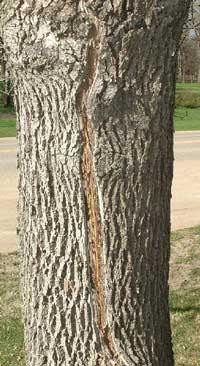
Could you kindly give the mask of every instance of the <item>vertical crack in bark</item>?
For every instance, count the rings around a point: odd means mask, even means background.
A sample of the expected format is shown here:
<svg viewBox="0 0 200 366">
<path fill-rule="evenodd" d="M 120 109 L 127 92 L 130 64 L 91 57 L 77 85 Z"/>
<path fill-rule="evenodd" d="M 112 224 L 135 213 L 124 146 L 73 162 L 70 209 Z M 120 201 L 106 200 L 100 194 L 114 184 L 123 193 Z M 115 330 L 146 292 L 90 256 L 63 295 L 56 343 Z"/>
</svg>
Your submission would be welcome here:
<svg viewBox="0 0 200 366">
<path fill-rule="evenodd" d="M 108 358 L 113 365 L 117 365 L 119 360 L 121 357 L 115 349 L 110 331 L 106 319 L 106 312 L 104 298 L 104 290 L 102 268 L 102 261 L 101 257 L 102 249 L 101 227 L 97 195 L 96 184 L 93 169 L 92 153 L 90 148 L 92 135 L 91 124 L 87 114 L 87 99 L 90 92 L 96 75 L 100 42 L 99 30 L 95 20 L 93 20 L 88 36 L 88 40 L 87 61 L 83 80 L 78 89 L 76 97 L 76 108 L 80 118 L 83 142 L 83 146 L 81 164 L 81 168 L 83 183 L 83 188 L 85 197 L 85 201 L 87 220 L 87 229 L 89 250 L 92 287 L 94 288 L 95 296 L 95 308 L 96 312 L 98 329 L 104 346 L 108 352 Z"/>
</svg>

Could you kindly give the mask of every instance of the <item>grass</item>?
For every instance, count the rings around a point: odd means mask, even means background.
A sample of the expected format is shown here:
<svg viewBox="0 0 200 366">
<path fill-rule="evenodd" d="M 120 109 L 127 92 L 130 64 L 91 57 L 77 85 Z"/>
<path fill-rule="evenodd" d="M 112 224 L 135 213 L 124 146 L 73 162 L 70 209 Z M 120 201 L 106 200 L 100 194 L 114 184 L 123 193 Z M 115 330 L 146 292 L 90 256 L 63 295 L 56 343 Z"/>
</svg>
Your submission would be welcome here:
<svg viewBox="0 0 200 366">
<path fill-rule="evenodd" d="M 17 253 L 13 253 L 8 255 L 0 255 L 0 366 L 24 366 L 23 339 L 23 327 L 21 319 L 21 311 L 19 291 L 19 261 Z"/>
<path fill-rule="evenodd" d="M 3 366 L 24 366 L 23 343 L 23 328 L 21 322 L 21 320 L 15 319 L 10 318 L 10 319 L 1 320 L 0 323 L 0 349 L 2 349 L 0 356 L 0 364 Z"/>
<path fill-rule="evenodd" d="M 4 119 L 0 120 L 0 138 L 5 137 L 15 137 L 16 135 L 16 121 L 13 119 Z"/>
<path fill-rule="evenodd" d="M 175 366 L 200 366 L 200 331 L 200 252 L 200 226 L 194 228 L 175 231 L 171 236 L 171 260 L 170 283 L 170 305 L 175 361 Z M 23 328 L 21 320 L 21 314 L 19 296 L 19 280 L 18 275 L 19 261 L 17 253 L 6 255 L 0 255 L 0 366 L 25 366 L 23 350 Z"/>
<path fill-rule="evenodd" d="M 172 235 L 171 239 L 172 243 L 170 282 L 170 304 L 172 328 L 175 359 L 176 361 L 175 366 L 200 366 L 200 331 L 199 333 L 200 325 L 200 251 L 200 226 L 194 228 L 175 231 Z"/>
<path fill-rule="evenodd" d="M 177 107 L 179 108 L 176 108 L 174 117 L 175 129 L 177 131 L 185 131 L 200 130 L 200 108 L 194 108 L 196 109 L 181 107 Z"/>
<path fill-rule="evenodd" d="M 11 107 L 5 107 L 3 106 L 1 98 L 0 99 L 0 138 L 5 137 L 15 137 L 16 135 L 16 122 L 14 109 L 11 105 Z"/>
<path fill-rule="evenodd" d="M 16 121 L 14 108 L 13 106 L 5 107 L 3 105 L 2 99 L 0 95 L 0 138 L 5 137 L 15 137 L 16 135 Z M 0 90 L 2 87 L 1 82 L 0 84 Z"/>
<path fill-rule="evenodd" d="M 176 83 L 176 86 L 177 92 L 192 92 L 198 94 L 200 97 L 200 83 Z"/>
<path fill-rule="evenodd" d="M 200 130 L 200 83 L 176 83 L 176 108 L 174 118 L 175 130 L 177 131 Z"/>
<path fill-rule="evenodd" d="M 177 83 L 176 86 L 176 106 L 179 107 L 196 108 L 200 107 L 200 83 Z"/>
</svg>

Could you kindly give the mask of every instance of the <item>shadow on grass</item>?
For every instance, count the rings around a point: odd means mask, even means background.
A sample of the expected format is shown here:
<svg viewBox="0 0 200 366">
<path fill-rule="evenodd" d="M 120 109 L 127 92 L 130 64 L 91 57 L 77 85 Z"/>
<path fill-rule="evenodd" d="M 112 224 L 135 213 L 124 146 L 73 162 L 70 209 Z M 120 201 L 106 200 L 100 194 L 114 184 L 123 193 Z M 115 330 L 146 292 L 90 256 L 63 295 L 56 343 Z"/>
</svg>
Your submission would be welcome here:
<svg viewBox="0 0 200 366">
<path fill-rule="evenodd" d="M 171 306 L 170 309 L 171 312 L 174 313 L 183 313 L 192 311 L 197 313 L 200 314 L 200 307 L 196 306 L 192 306 L 180 307 L 175 307 Z"/>
</svg>

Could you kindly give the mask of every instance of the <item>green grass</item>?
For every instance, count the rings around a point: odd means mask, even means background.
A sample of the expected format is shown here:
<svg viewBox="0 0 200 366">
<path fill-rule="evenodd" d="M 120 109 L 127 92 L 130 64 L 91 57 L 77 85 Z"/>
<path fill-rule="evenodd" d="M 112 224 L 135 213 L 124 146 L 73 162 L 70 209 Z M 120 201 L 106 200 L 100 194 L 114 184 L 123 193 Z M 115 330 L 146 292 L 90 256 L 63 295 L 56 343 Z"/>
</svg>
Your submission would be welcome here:
<svg viewBox="0 0 200 366">
<path fill-rule="evenodd" d="M 176 230 L 178 231 L 171 232 L 171 241 L 172 243 L 183 238 L 184 237 L 184 233 L 180 230 Z"/>
<path fill-rule="evenodd" d="M 19 291 L 19 261 L 17 253 L 6 255 L 0 255 L 0 366 L 24 366 L 23 337 L 23 327 L 21 319 L 21 311 Z"/>
<path fill-rule="evenodd" d="M 23 328 L 21 320 L 13 318 L 5 318 L 2 320 L 0 320 L 0 357 L 0 366 L 24 366 L 23 342 Z"/>
<path fill-rule="evenodd" d="M 200 108 L 196 108 L 194 109 L 182 107 L 178 107 L 175 111 L 174 118 L 175 130 L 178 131 L 185 131 L 200 130 Z"/>
<path fill-rule="evenodd" d="M 200 331 L 199 333 L 200 325 L 200 248 L 200 225 L 198 227 L 176 231 L 171 236 L 172 244 L 171 267 L 170 284 L 170 306 L 173 340 L 176 366 L 200 366 Z"/>
<path fill-rule="evenodd" d="M 0 138 L 5 137 L 15 137 L 16 135 L 16 121 L 13 119 L 5 119 L 1 120 L 0 121 Z"/>
<path fill-rule="evenodd" d="M 172 331 L 173 339 L 174 351 L 176 363 L 174 364 L 177 366 L 200 366 L 200 334 L 199 330 L 200 326 L 200 289 L 196 290 L 191 289 L 191 290 L 186 291 L 179 294 L 171 292 L 171 296 L 170 305 L 171 309 Z"/>
<path fill-rule="evenodd" d="M 176 83 L 176 108 L 174 117 L 175 131 L 179 131 L 200 130 L 200 83 Z"/>
<path fill-rule="evenodd" d="M 4 107 L 3 104 L 1 94 L 0 97 L 0 138 L 5 137 L 15 137 L 16 135 L 16 122 L 15 115 L 14 106 Z M 1 81 L 0 83 L 0 89 L 2 88 Z"/>
<path fill-rule="evenodd" d="M 14 112 L 14 108 L 13 106 L 7 107 L 6 108 L 3 106 L 1 98 L 0 99 L 0 138 L 5 137 L 15 137 L 16 135 L 16 121 Z"/>
<path fill-rule="evenodd" d="M 200 83 L 176 83 L 176 86 L 177 92 L 187 92 L 185 91 L 193 92 L 199 95 L 200 97 Z"/>
<path fill-rule="evenodd" d="M 198 83 L 177 83 L 176 86 L 176 107 L 196 108 L 199 108 L 200 106 L 200 84 Z"/>
<path fill-rule="evenodd" d="M 175 366 L 200 366 L 200 350 L 199 346 L 200 342 L 199 330 L 200 322 L 200 315 L 197 307 L 196 309 L 193 305 L 192 307 L 177 308 L 173 313 L 173 330 L 174 352 L 176 361 Z"/>
</svg>

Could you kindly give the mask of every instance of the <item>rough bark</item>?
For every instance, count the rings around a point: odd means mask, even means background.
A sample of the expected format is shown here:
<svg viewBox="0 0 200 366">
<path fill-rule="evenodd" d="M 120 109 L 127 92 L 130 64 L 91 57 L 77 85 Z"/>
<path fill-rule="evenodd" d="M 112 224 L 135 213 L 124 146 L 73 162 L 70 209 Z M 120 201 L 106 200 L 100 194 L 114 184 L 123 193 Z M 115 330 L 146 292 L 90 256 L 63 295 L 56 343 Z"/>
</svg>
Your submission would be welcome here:
<svg viewBox="0 0 200 366">
<path fill-rule="evenodd" d="M 7 1 L 1 3 L 2 36 L 15 87 L 15 100 L 18 119 L 19 163 L 19 234 L 22 257 L 22 284 L 24 304 L 25 343 L 28 366 L 61 366 L 65 365 L 86 366 L 104 365 L 173 366 L 173 359 L 168 304 L 168 287 L 171 183 L 173 167 L 173 115 L 177 48 L 190 0 L 95 1 L 15 0 L 14 4 Z"/>
</svg>

